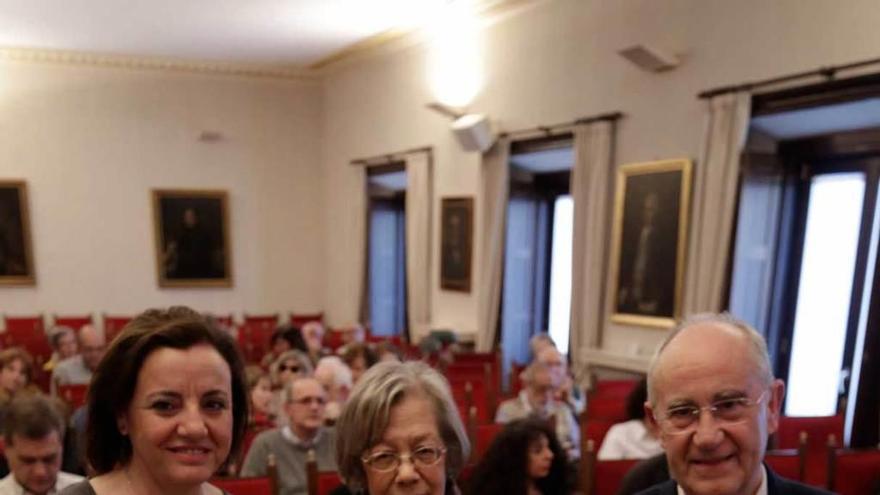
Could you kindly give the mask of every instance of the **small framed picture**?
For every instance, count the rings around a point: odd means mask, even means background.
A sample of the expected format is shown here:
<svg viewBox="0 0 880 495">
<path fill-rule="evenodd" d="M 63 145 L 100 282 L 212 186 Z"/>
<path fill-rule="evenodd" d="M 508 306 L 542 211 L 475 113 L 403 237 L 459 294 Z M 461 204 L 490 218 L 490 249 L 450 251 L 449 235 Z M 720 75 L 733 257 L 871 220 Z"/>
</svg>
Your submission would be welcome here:
<svg viewBox="0 0 880 495">
<path fill-rule="evenodd" d="M 158 282 L 160 287 L 231 287 L 233 282 L 231 267 L 232 263 L 231 245 L 229 239 L 228 196 L 225 191 L 191 190 L 152 190 L 155 229 Z"/>
<path fill-rule="evenodd" d="M 27 190 L 26 182 L 19 180 L 0 180 L 0 286 L 30 286 L 35 285 L 35 276 L 29 217 Z"/>
<path fill-rule="evenodd" d="M 471 257 L 473 237 L 473 198 L 469 197 L 442 198 L 441 213 L 441 288 L 447 290 L 470 292 L 471 288 Z"/>
<path fill-rule="evenodd" d="M 692 163 L 687 159 L 677 159 L 621 166 L 618 172 L 614 213 L 612 258 L 613 280 L 612 286 L 613 312 L 612 322 L 666 328 L 671 327 L 680 315 L 686 251 Z"/>
</svg>

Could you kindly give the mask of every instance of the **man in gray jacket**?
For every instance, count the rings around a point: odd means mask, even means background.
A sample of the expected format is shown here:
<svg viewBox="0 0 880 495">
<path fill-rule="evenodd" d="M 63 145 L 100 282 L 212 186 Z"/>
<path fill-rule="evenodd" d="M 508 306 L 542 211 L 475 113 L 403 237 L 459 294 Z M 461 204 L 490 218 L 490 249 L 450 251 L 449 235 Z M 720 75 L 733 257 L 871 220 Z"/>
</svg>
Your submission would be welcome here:
<svg viewBox="0 0 880 495">
<path fill-rule="evenodd" d="M 318 381 L 310 377 L 303 377 L 290 382 L 285 390 L 286 401 L 284 405 L 289 421 L 287 426 L 263 432 L 256 437 L 244 461 L 241 473 L 242 477 L 267 475 L 268 454 L 274 454 L 278 470 L 281 495 L 306 495 L 308 487 L 306 467 L 309 451 L 313 451 L 316 459 L 319 471 L 333 471 L 337 469 L 335 458 L 335 430 L 323 427 L 327 397 L 326 391 Z"/>
</svg>

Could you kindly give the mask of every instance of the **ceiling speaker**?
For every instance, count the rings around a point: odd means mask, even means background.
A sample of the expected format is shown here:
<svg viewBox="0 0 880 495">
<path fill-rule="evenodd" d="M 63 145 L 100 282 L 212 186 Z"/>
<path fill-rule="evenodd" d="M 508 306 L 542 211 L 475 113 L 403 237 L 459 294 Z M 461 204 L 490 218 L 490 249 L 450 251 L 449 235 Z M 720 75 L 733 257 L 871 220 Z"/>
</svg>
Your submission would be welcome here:
<svg viewBox="0 0 880 495">
<path fill-rule="evenodd" d="M 484 152 L 490 148 L 495 140 L 488 117 L 482 114 L 468 114 L 457 119 L 452 123 L 451 127 L 459 143 L 464 150 Z"/>
<path fill-rule="evenodd" d="M 659 72 L 669 70 L 676 67 L 680 64 L 680 60 L 675 55 L 666 53 L 654 47 L 645 46 L 640 44 L 618 51 L 619 54 L 642 69 L 652 72 Z"/>
</svg>

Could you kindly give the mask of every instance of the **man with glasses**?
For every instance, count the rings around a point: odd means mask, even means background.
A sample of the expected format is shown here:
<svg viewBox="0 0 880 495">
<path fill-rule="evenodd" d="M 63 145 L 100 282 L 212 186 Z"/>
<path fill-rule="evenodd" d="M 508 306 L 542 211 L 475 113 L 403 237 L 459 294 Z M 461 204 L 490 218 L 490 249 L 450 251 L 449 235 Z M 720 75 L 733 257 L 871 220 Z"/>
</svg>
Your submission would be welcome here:
<svg viewBox="0 0 880 495">
<path fill-rule="evenodd" d="M 764 340 L 753 328 L 725 314 L 721 315 L 699 315 L 688 319 L 675 328 L 663 343 L 651 364 L 648 375 L 648 400 L 645 406 L 649 423 L 658 433 L 665 451 L 672 479 L 642 492 L 651 495 L 757 495 L 822 494 L 826 492 L 780 478 L 763 464 L 768 436 L 776 431 L 784 392 L 784 382 L 773 377 Z"/>
<path fill-rule="evenodd" d="M 278 470 L 281 495 L 305 495 L 308 490 L 306 464 L 310 450 L 314 453 L 319 471 L 335 471 L 337 467 L 335 459 L 335 430 L 323 427 L 327 395 L 323 387 L 316 379 L 309 377 L 295 379 L 285 387 L 285 411 L 289 419 L 289 424 L 283 427 L 266 431 L 257 436 L 246 456 L 241 472 L 242 477 L 267 475 L 268 455 L 274 454 Z"/>
</svg>

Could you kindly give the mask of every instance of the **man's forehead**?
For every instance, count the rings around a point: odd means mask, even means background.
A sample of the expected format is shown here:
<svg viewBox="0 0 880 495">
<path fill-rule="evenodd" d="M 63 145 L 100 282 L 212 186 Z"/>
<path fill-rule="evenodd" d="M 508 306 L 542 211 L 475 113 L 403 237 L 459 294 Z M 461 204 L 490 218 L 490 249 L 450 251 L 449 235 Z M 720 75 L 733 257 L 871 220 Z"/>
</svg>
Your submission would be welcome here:
<svg viewBox="0 0 880 495">
<path fill-rule="evenodd" d="M 52 429 L 48 434 L 41 438 L 31 438 L 16 433 L 12 435 L 12 443 L 8 446 L 14 449 L 17 453 L 30 456 L 40 456 L 52 454 L 60 450 L 61 446 L 60 435 L 58 431 Z"/>
<path fill-rule="evenodd" d="M 294 399 L 298 399 L 303 397 L 320 395 L 321 397 L 326 393 L 323 386 L 314 378 L 302 378 L 294 382 L 292 386 L 292 394 Z"/>
</svg>

